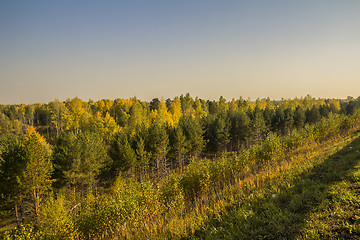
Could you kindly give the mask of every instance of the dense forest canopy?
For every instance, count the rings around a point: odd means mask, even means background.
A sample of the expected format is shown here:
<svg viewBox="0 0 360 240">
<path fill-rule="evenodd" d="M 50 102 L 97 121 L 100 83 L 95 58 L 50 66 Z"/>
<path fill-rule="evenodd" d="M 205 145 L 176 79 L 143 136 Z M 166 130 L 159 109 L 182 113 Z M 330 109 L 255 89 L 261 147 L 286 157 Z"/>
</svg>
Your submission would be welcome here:
<svg viewBox="0 0 360 240">
<path fill-rule="evenodd" d="M 123 196 L 118 196 L 122 202 L 129 193 L 128 199 L 136 199 L 155 190 L 152 186 L 163 186 L 159 197 L 167 204 L 173 201 L 175 196 L 183 194 L 185 201 L 191 202 L 207 183 L 195 184 L 197 180 L 192 178 L 198 174 L 191 164 L 201 159 L 214 159 L 220 156 L 244 155 L 244 151 L 262 146 L 262 150 L 256 150 L 257 163 L 270 161 L 283 152 L 281 139 L 299 136 L 303 130 L 310 131 L 311 126 L 316 126 L 317 131 L 333 131 L 334 136 L 342 131 L 350 128 L 351 122 L 347 117 L 356 114 L 360 106 L 360 98 L 334 99 L 316 99 L 310 96 L 299 98 L 274 101 L 268 98 L 252 101 L 241 98 L 228 101 L 221 96 L 218 101 L 198 99 L 187 94 L 171 99 L 154 99 L 149 102 L 137 100 L 137 98 L 93 101 L 84 101 L 76 97 L 62 102 L 55 100 L 46 104 L 0 105 L 0 182 L 1 218 L 13 217 L 18 225 L 34 222 L 38 228 L 51 228 L 49 221 L 51 213 L 51 206 L 57 206 L 58 216 L 69 222 L 69 211 L 80 216 L 93 203 L 93 199 L 106 194 L 111 189 L 121 189 Z M 75 234 L 88 226 L 82 219 L 67 227 Z M 178 179 L 165 181 L 177 185 L 168 190 L 163 182 L 174 172 L 178 173 Z M 124 183 L 129 180 L 133 181 L 133 192 L 127 192 Z M 286 142 L 288 148 L 294 147 L 295 141 Z M 319 139 L 325 139 L 327 135 L 322 133 Z"/>
</svg>

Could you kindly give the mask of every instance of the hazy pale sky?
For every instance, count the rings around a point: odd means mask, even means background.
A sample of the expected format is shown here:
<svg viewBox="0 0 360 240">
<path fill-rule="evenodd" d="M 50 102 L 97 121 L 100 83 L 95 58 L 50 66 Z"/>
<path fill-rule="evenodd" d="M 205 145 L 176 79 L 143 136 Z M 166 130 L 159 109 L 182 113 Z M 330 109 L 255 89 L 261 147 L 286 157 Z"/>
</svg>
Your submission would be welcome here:
<svg viewBox="0 0 360 240">
<path fill-rule="evenodd" d="M 60 100 L 77 96 L 85 100 L 128 98 L 134 96 L 143 100 L 150 100 L 155 97 L 172 97 L 187 93 L 207 99 L 217 99 L 222 95 L 228 100 L 241 96 L 255 98 L 269 97 L 273 99 L 300 97 L 309 94 L 315 97 L 344 98 L 350 95 L 357 98 L 360 94 L 360 0 L 303 0 L 299 1 L 279 0 L 180 0 L 61 0 L 57 1 L 39 0 L 24 1 L 16 0 L 0 0 L 0 103 L 25 103 L 48 102 L 56 98 Z"/>
</svg>

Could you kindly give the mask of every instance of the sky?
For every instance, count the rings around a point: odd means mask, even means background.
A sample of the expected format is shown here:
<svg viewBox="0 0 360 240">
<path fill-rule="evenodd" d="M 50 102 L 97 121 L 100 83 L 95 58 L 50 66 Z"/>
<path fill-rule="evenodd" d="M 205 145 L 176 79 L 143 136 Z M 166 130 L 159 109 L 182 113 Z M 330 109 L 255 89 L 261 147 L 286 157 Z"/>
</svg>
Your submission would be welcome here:
<svg viewBox="0 0 360 240">
<path fill-rule="evenodd" d="M 45 103 L 56 99 L 65 100 L 76 96 L 84 100 L 93 100 L 137 97 L 142 100 L 148 101 L 156 97 L 172 98 L 186 93 L 205 99 L 217 99 L 222 96 L 229 100 L 240 97 L 253 99 L 270 97 L 274 99 L 302 97 L 308 94 L 314 97 L 333 98 L 359 97 L 360 90 L 360 0 L 303 0 L 299 1 L 279 0 L 141 0 L 63 0 L 59 1 L 37 0 L 0 0 L 0 104 Z"/>
</svg>

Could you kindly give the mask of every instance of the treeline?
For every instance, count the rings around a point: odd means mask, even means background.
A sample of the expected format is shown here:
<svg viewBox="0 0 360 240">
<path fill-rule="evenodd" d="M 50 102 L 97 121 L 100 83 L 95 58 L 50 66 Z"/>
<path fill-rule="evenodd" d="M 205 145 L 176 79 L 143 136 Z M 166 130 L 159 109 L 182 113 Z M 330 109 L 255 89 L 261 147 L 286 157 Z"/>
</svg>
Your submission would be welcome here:
<svg viewBox="0 0 360 240">
<path fill-rule="evenodd" d="M 85 102 L 78 98 L 71 99 L 61 102 L 56 100 L 47 104 L 17 105 L 0 105 L 0 131 L 1 135 L 0 164 L 1 218 L 13 216 L 18 226 L 31 221 L 37 226 L 51 225 L 49 215 L 54 214 L 49 209 L 56 201 L 59 216 L 63 216 L 65 221 L 70 220 L 66 216 L 73 214 L 80 217 L 75 225 L 71 225 L 74 234 L 87 224 L 81 221 L 91 221 L 84 214 L 89 206 L 95 209 L 97 196 L 106 196 L 106 192 L 115 187 L 123 190 L 117 201 L 139 207 L 136 211 L 151 213 L 162 202 L 168 207 L 171 198 L 182 197 L 187 201 L 191 201 L 206 188 L 202 177 L 210 168 L 202 169 L 196 160 L 206 157 L 211 159 L 217 156 L 247 156 L 244 152 L 247 148 L 258 163 L 272 160 L 277 153 L 282 154 L 285 145 L 279 142 L 279 136 L 288 137 L 287 148 L 294 148 L 303 143 L 298 132 L 317 134 L 316 139 L 333 137 L 350 128 L 352 123 L 347 116 L 353 116 L 360 105 L 360 98 L 343 100 L 331 99 L 315 99 L 308 95 L 304 98 L 275 101 L 268 99 L 258 99 L 254 102 L 242 99 L 227 101 L 222 97 L 217 101 L 207 101 L 187 95 L 169 99 L 154 99 L 150 102 L 141 101 L 135 98 L 127 99 L 91 101 Z M 165 186 L 161 193 L 153 192 L 157 204 L 146 202 L 157 183 L 162 183 L 172 170 L 178 171 L 180 180 L 171 180 L 173 185 L 167 191 Z M 134 179 L 132 192 L 124 188 L 123 179 Z M 220 166 L 214 173 L 215 179 L 229 174 Z M 242 170 L 231 167 L 230 172 Z M 302 140 L 307 141 L 311 137 L 307 135 Z M 237 164 L 242 166 L 248 159 Z M 144 206 L 137 206 L 139 200 Z M 163 201 L 158 201 L 160 194 Z M 116 201 L 112 198 L 105 201 Z M 136 202 L 128 203 L 129 199 Z"/>
</svg>

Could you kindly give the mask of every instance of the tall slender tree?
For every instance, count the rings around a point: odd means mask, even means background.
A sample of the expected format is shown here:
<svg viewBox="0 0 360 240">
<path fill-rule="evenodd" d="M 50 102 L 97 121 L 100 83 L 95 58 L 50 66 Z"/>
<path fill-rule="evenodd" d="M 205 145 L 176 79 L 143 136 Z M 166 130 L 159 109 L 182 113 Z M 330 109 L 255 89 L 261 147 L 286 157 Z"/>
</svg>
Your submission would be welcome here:
<svg viewBox="0 0 360 240">
<path fill-rule="evenodd" d="M 20 225 L 23 218 L 23 210 L 22 205 L 25 194 L 25 189 L 21 188 L 19 182 L 20 177 L 24 169 L 26 163 L 24 156 L 25 155 L 23 146 L 19 138 L 13 135 L 9 135 L 1 141 L 0 162 L 0 198 L 1 202 L 0 207 L 3 208 L 12 208 L 13 205 L 17 224 Z"/>
<path fill-rule="evenodd" d="M 169 148 L 169 141 L 168 136 L 165 125 L 161 125 L 161 124 L 155 121 L 150 126 L 148 130 L 149 132 L 147 142 L 147 148 L 148 150 L 151 154 L 151 166 L 156 173 L 157 177 L 160 177 L 164 175 L 164 174 L 167 170 L 167 155 Z"/>
<path fill-rule="evenodd" d="M 304 127 L 306 121 L 306 117 L 305 112 L 302 106 L 299 106 L 295 109 L 294 114 L 294 126 L 298 129 L 300 129 Z"/>
<path fill-rule="evenodd" d="M 171 129 L 170 138 L 169 136 L 170 142 L 170 154 L 172 158 L 172 163 L 173 167 L 179 167 L 181 171 L 182 170 L 184 166 L 185 158 L 189 150 L 188 142 L 186 140 L 186 136 L 185 136 L 181 125 L 178 126 L 178 127 Z"/>
<path fill-rule="evenodd" d="M 197 158 L 202 152 L 205 146 L 204 133 L 205 132 L 200 122 L 199 118 L 194 117 L 190 116 L 184 116 L 179 120 L 187 140 L 189 148 L 189 153 L 191 157 L 193 157 Z"/>
<path fill-rule="evenodd" d="M 28 127 L 23 143 L 24 153 L 24 158 L 25 166 L 18 178 L 19 185 L 27 195 L 29 197 L 29 201 L 33 204 L 33 212 L 36 217 L 38 217 L 40 212 L 40 205 L 42 201 L 44 196 L 51 188 L 51 184 L 53 181 L 51 177 L 53 171 L 53 167 L 52 163 L 50 159 L 51 153 L 50 146 L 46 143 L 44 138 L 39 134 L 35 130 L 33 127 Z"/>
<path fill-rule="evenodd" d="M 236 150 L 239 151 L 241 147 L 242 144 L 245 144 L 250 134 L 250 119 L 247 114 L 240 110 L 237 111 L 230 115 L 231 128 L 230 129 L 230 135 L 231 141 Z"/>
<path fill-rule="evenodd" d="M 256 106 L 252 114 L 251 125 L 252 139 L 254 143 L 259 144 L 262 140 L 267 130 L 267 126 L 266 126 L 262 111 L 258 106 Z"/>
</svg>

